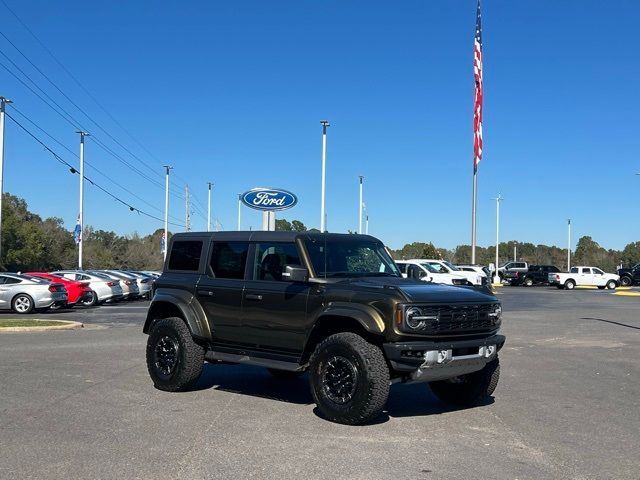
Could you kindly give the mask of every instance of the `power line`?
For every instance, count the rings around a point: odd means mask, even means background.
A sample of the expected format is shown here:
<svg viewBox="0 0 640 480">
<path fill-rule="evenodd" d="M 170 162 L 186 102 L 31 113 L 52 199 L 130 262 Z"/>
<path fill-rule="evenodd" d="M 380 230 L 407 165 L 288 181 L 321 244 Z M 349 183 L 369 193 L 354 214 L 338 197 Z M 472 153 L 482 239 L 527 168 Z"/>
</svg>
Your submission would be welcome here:
<svg viewBox="0 0 640 480">
<path fill-rule="evenodd" d="M 87 130 L 80 122 L 57 102 L 45 91 L 26 73 L 14 62 L 4 52 L 0 51 L 0 53 L 26 78 L 42 93 L 42 96 L 4 64 L 0 61 L 1 66 L 24 86 L 73 127 L 82 130 Z M 105 144 L 94 136 L 89 137 L 104 150 L 119 161 L 145 179 L 162 189 L 165 187 L 159 182 L 153 179 L 133 165 L 125 160 Z M 184 197 L 174 191 L 172 195 L 183 201 Z M 82 111 L 79 107 L 56 86 L 71 103 Z M 115 142 L 126 150 L 121 144 L 105 131 L 108 136 L 112 138 Z M 89 117 L 89 119 L 104 131 L 104 129 Z M 0 36 L 7 37 L 0 31 Z M 135 158 L 136 156 L 129 152 Z M 50 104 L 53 103 L 56 107 Z"/>
<path fill-rule="evenodd" d="M 69 167 L 72 174 L 79 174 L 75 167 L 65 160 L 48 146 L 39 138 L 29 130 L 11 115 L 6 113 L 7 117 L 11 119 L 14 123 L 51 154 L 52 154 L 57 161 Z M 131 205 L 110 192 L 106 189 L 89 178 L 85 174 L 84 179 L 116 201 L 129 208 L 130 211 L 134 211 L 153 219 L 163 222 L 164 219 L 157 217 Z M 184 224 L 169 222 L 172 225 L 180 228 L 184 228 Z"/>
</svg>

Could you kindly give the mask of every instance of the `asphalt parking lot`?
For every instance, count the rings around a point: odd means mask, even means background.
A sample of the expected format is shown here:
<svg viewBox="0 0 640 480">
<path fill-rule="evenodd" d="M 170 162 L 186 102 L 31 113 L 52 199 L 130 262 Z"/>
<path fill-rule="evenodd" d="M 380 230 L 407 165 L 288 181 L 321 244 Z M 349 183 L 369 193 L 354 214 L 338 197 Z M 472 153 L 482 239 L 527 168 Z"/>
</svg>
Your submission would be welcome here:
<svg viewBox="0 0 640 480">
<path fill-rule="evenodd" d="M 208 364 L 195 391 L 175 394 L 155 390 L 147 375 L 144 356 L 146 336 L 141 333 L 147 302 L 141 302 L 51 314 L 46 317 L 84 321 L 84 330 L 0 335 L 0 478 L 274 478 L 431 479 L 438 478 L 561 479 L 639 479 L 640 471 L 640 296 L 624 296 L 597 290 L 560 291 L 553 288 L 502 287 L 498 292 L 505 311 L 503 331 L 508 341 L 501 354 L 502 374 L 493 402 L 475 409 L 455 410 L 439 402 L 424 385 L 393 385 L 386 413 L 373 425 L 352 427 L 329 423 L 316 416 L 305 376 L 294 380 L 276 380 L 260 368 Z"/>
</svg>

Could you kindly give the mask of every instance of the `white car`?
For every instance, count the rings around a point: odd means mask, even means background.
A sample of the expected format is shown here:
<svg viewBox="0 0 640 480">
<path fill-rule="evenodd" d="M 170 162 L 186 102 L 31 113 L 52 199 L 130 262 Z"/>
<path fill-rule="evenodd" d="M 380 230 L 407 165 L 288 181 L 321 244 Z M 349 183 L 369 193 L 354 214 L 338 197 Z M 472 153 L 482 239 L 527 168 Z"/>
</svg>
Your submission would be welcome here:
<svg viewBox="0 0 640 480">
<path fill-rule="evenodd" d="M 614 289 L 620 285 L 620 279 L 619 275 L 606 273 L 597 267 L 583 266 L 571 267 L 570 273 L 548 273 L 549 285 L 555 285 L 557 288 L 571 290 L 578 286 L 595 286 L 601 289 L 607 288 Z"/>
<path fill-rule="evenodd" d="M 425 259 L 420 261 L 427 264 L 434 268 L 439 273 L 446 273 L 465 277 L 472 285 L 482 285 L 487 283 L 486 276 L 483 276 L 474 271 L 464 271 L 459 269 L 448 261 L 429 259 Z"/>
<path fill-rule="evenodd" d="M 103 275 L 98 275 L 83 271 L 66 270 L 51 272 L 52 274 L 73 280 L 89 282 L 89 286 L 94 294 L 84 302 L 83 300 L 83 305 L 91 306 L 108 301 L 117 301 L 123 299 L 123 291 L 119 281 L 115 280 Z"/>
<path fill-rule="evenodd" d="M 462 271 L 469 271 L 478 273 L 481 277 L 488 278 L 489 278 L 490 274 L 490 271 L 485 267 L 477 265 L 456 265 L 457 268 Z"/>
<path fill-rule="evenodd" d="M 423 260 L 416 259 L 414 260 L 400 260 L 396 261 L 403 277 L 422 280 L 435 283 L 454 285 L 469 285 L 468 280 L 462 275 L 457 275 L 440 272 L 435 268 L 428 264 Z"/>
</svg>

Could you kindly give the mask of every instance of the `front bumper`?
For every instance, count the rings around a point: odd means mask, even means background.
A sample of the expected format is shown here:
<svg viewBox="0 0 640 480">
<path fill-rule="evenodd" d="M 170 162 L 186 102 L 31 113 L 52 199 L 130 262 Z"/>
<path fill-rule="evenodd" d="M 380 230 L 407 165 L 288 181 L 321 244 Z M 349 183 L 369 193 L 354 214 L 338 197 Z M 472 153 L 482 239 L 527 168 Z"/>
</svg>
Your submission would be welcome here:
<svg viewBox="0 0 640 480">
<path fill-rule="evenodd" d="M 392 369 L 404 376 L 407 382 L 426 382 L 451 378 L 480 370 L 489 362 L 496 358 L 498 352 L 504 344 L 506 339 L 503 335 L 492 335 L 492 336 L 480 339 L 443 342 L 425 342 L 389 343 L 383 344 L 384 351 Z"/>
</svg>

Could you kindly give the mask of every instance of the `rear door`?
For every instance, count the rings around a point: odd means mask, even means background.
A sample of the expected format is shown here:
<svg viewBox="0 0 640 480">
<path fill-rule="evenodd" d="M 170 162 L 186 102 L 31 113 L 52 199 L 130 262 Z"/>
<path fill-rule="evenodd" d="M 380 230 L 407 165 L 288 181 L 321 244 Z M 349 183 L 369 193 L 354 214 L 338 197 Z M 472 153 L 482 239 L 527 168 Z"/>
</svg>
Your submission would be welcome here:
<svg viewBox="0 0 640 480">
<path fill-rule="evenodd" d="M 246 334 L 257 347 L 261 349 L 282 351 L 284 353 L 298 354 L 303 350 L 306 329 L 307 301 L 311 287 L 308 283 L 288 281 L 283 275 L 286 265 L 302 267 L 301 259 L 296 243 L 261 242 L 253 244 L 250 253 L 251 270 L 248 274 L 243 298 L 242 321 Z"/>
<path fill-rule="evenodd" d="M 242 299 L 245 283 L 245 274 L 249 245 L 248 241 L 213 241 L 210 246 L 206 274 L 201 276 L 196 289 L 196 294 L 206 313 L 211 329 L 214 343 L 223 343 L 228 346 L 254 346 L 253 340 L 247 335 L 242 327 L 241 320 Z"/>
</svg>

